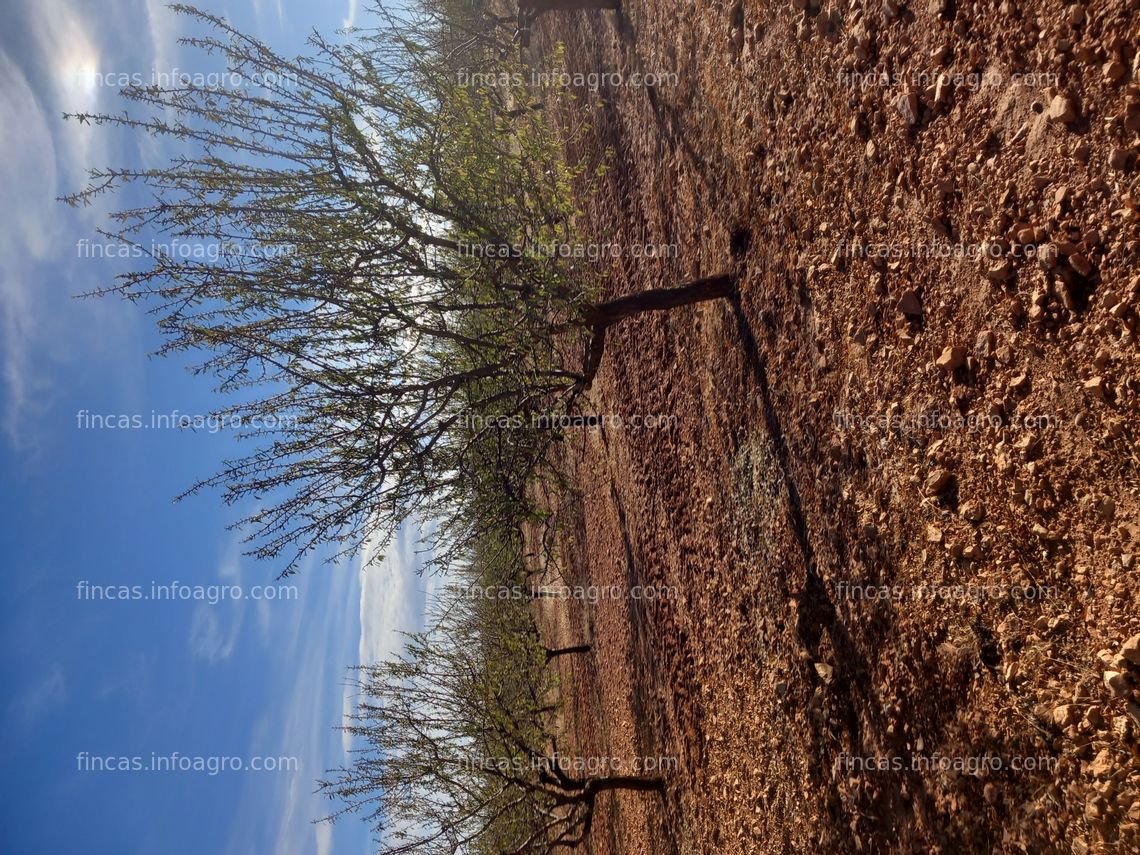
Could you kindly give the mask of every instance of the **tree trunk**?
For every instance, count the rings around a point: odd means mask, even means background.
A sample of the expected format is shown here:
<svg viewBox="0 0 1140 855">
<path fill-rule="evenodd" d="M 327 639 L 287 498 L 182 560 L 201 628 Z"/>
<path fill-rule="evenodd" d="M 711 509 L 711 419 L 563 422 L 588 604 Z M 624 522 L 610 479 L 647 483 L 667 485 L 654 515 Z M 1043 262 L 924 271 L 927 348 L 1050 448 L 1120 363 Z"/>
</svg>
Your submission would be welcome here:
<svg viewBox="0 0 1140 855">
<path fill-rule="evenodd" d="M 614 299 L 591 307 L 586 314 L 586 322 L 593 326 L 593 336 L 587 356 L 582 385 L 587 387 L 595 376 L 604 352 L 606 331 L 612 325 L 625 319 L 645 312 L 666 310 L 709 300 L 731 297 L 736 291 L 736 279 L 732 274 L 722 273 L 711 277 L 695 280 L 682 286 L 654 289 Z"/>
<path fill-rule="evenodd" d="M 617 9 L 620 5 L 620 0 L 521 0 L 519 7 L 534 16 L 551 11 L 567 11 L 587 9 Z"/>
<path fill-rule="evenodd" d="M 518 108 L 506 111 L 504 115 L 511 118 L 516 118 L 524 115 L 530 112 L 537 112 L 542 111 L 545 107 L 544 102 L 536 102 L 536 103 L 526 107 Z"/>
<path fill-rule="evenodd" d="M 555 649 L 547 649 L 545 654 L 547 663 L 548 662 L 560 656 L 579 653 L 587 653 L 592 650 L 592 646 L 588 644 L 574 646 Z"/>
<path fill-rule="evenodd" d="M 665 782 L 663 778 L 656 776 L 612 775 L 606 777 L 589 779 L 585 784 L 586 797 L 592 800 L 598 793 L 615 790 L 622 790 L 648 792 L 660 791 L 664 790 Z"/>
<path fill-rule="evenodd" d="M 625 296 L 593 306 L 587 313 L 587 323 L 609 325 L 624 319 L 644 312 L 666 310 L 703 301 L 731 296 L 735 289 L 735 277 L 731 274 L 724 273 L 697 280 L 681 286 L 655 289 Z"/>
</svg>

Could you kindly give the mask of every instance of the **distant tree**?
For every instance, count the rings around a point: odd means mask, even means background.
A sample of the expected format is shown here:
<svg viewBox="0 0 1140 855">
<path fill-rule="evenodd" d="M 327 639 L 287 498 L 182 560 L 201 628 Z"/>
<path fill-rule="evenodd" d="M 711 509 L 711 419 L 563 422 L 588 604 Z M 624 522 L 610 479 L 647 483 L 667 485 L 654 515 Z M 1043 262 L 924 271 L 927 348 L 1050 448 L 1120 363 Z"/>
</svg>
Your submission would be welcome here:
<svg viewBox="0 0 1140 855">
<path fill-rule="evenodd" d="M 261 446 L 192 488 L 220 487 L 227 502 L 256 497 L 260 508 L 245 522 L 253 555 L 288 558 L 287 575 L 306 552 L 325 542 L 353 552 L 372 537 L 384 542 L 409 515 L 457 513 L 476 483 L 501 482 L 511 513 L 526 507 L 525 480 L 548 452 L 550 432 L 498 429 L 499 419 L 568 408 L 597 372 L 608 328 L 626 317 L 726 296 L 734 289 L 727 274 L 602 303 L 586 273 L 524 248 L 574 241 L 572 188 L 583 170 L 562 160 L 563 143 L 542 111 L 515 109 L 534 100 L 523 74 L 502 86 L 463 85 L 456 68 L 473 57 L 507 72 L 517 71 L 481 33 L 476 14 L 460 20 L 425 2 L 399 17 L 377 9 L 382 25 L 335 44 L 314 34 L 309 57 L 288 59 L 218 17 L 181 4 L 172 8 L 205 28 L 187 41 L 260 86 L 147 85 L 126 87 L 122 95 L 140 112 L 72 115 L 81 122 L 122 127 L 182 144 L 184 151 L 163 167 L 94 169 L 88 187 L 65 200 L 77 206 L 129 184 L 145 192 L 143 203 L 117 213 L 105 236 L 141 247 L 148 232 L 229 248 L 215 257 L 157 254 L 106 290 L 149 303 L 168 339 L 161 352 L 195 351 L 234 402 L 219 414 L 242 419 Z M 470 536 L 466 522 L 440 529 Z"/>
<path fill-rule="evenodd" d="M 361 670 L 361 701 L 347 728 L 365 746 L 355 751 L 351 764 L 320 784 L 323 793 L 344 804 L 330 819 L 360 811 L 373 826 L 379 854 L 489 852 L 504 855 L 553 852 L 580 844 L 589 833 L 598 796 L 614 790 L 660 792 L 665 786 L 663 777 L 615 774 L 598 764 L 560 754 L 551 721 L 557 706 L 557 683 L 526 606 L 514 601 L 466 600 L 460 597 L 444 608 L 431 632 L 412 636 L 404 655 Z"/>
</svg>

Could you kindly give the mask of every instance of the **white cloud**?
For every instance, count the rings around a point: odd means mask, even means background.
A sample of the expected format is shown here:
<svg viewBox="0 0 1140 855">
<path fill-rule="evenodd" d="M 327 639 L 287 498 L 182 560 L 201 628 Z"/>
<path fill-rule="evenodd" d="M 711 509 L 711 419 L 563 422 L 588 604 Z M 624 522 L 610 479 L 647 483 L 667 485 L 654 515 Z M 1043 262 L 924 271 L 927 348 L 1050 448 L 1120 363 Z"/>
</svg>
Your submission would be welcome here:
<svg viewBox="0 0 1140 855">
<path fill-rule="evenodd" d="M 342 27 L 347 28 L 355 26 L 356 19 L 359 9 L 359 0 L 349 0 L 348 12 L 346 17 L 343 22 Z"/>
<path fill-rule="evenodd" d="M 321 823 L 315 827 L 316 847 L 318 855 L 331 855 L 333 848 L 333 830 L 331 824 L 327 823 Z"/>
<path fill-rule="evenodd" d="M 434 592 L 434 578 L 418 576 L 417 571 L 422 565 L 417 551 L 422 541 L 421 531 L 414 524 L 406 523 L 400 528 L 379 562 L 374 561 L 379 545 L 370 540 L 359 560 L 358 567 L 361 588 L 360 603 L 360 619 L 359 664 L 365 665 L 387 660 L 404 647 L 403 633 L 419 630 L 423 626 L 424 606 Z M 351 712 L 356 701 L 355 695 L 345 694 L 344 701 L 345 714 Z M 346 732 L 342 737 L 342 745 L 347 754 L 352 739 Z"/>
<path fill-rule="evenodd" d="M 414 534 L 405 525 L 399 531 L 379 563 L 372 561 L 376 551 L 376 545 L 370 542 L 358 562 L 361 588 L 359 660 L 361 664 L 368 664 L 383 660 L 403 646 L 399 632 L 413 630 L 419 627 L 419 616 L 413 616 L 413 599 L 423 602 L 414 593 L 420 580 L 415 575 L 416 559 L 415 551 L 418 532 Z"/>
<path fill-rule="evenodd" d="M 154 67 L 157 71 L 164 73 L 173 72 L 171 54 L 177 50 L 177 40 L 181 35 L 177 15 L 169 9 L 166 0 L 145 0 L 147 24 L 153 51 Z"/>
</svg>

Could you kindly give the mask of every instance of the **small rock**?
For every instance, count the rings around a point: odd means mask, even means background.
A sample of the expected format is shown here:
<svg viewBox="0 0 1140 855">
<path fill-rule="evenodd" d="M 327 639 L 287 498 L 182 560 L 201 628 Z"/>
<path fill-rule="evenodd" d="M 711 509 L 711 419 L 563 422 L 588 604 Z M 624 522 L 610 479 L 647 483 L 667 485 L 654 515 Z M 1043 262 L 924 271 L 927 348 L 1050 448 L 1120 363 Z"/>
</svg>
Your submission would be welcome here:
<svg viewBox="0 0 1140 855">
<path fill-rule="evenodd" d="M 921 304 L 915 291 L 908 289 L 901 294 L 898 303 L 898 309 L 902 314 L 910 316 L 918 316 L 922 314 Z"/>
<path fill-rule="evenodd" d="M 935 86 L 934 100 L 936 104 L 941 104 L 948 99 L 950 91 L 950 77 L 945 73 L 940 73 L 937 79 Z"/>
<path fill-rule="evenodd" d="M 1093 271 L 1093 267 L 1085 255 L 1079 252 L 1070 256 L 1068 260 L 1070 265 L 1080 275 L 1086 277 L 1090 275 Z"/>
<path fill-rule="evenodd" d="M 986 802 L 990 804 L 995 804 L 998 800 L 1000 795 L 997 786 L 992 782 L 987 782 L 983 789 L 983 796 Z"/>
<path fill-rule="evenodd" d="M 1026 311 L 1022 300 L 1018 297 L 1014 296 L 1009 299 L 1007 303 L 1007 309 L 1011 322 L 1016 324 L 1025 317 Z"/>
<path fill-rule="evenodd" d="M 1028 374 L 1023 372 L 1013 377 L 1007 385 L 1007 389 L 1011 392 L 1018 392 L 1026 390 L 1029 386 L 1029 379 Z"/>
<path fill-rule="evenodd" d="M 1066 704 L 1057 707 L 1053 710 L 1052 715 L 1053 722 L 1059 727 L 1063 728 L 1076 723 L 1080 718 L 1080 712 L 1079 707 L 1075 704 Z"/>
<path fill-rule="evenodd" d="M 1084 382 L 1083 389 L 1087 392 L 1091 394 L 1099 400 L 1104 401 L 1106 398 L 1106 386 L 1104 378 L 1100 376 L 1096 376 Z"/>
<path fill-rule="evenodd" d="M 830 683 L 834 676 L 834 667 L 825 663 L 816 662 L 814 664 L 814 668 L 818 676 L 826 683 Z"/>
<path fill-rule="evenodd" d="M 1095 823 L 1104 819 L 1106 814 L 1107 804 L 1105 800 L 1099 795 L 1092 795 L 1086 802 L 1085 816 L 1089 820 Z"/>
<path fill-rule="evenodd" d="M 1125 74 L 1125 66 L 1118 60 L 1113 60 L 1106 63 L 1102 66 L 1102 75 L 1105 81 L 1109 83 L 1114 83 L 1120 80 Z"/>
<path fill-rule="evenodd" d="M 988 358 L 993 355 L 996 342 L 996 338 L 993 332 L 989 330 L 985 330 L 978 335 L 975 345 L 975 353 L 982 358 Z"/>
<path fill-rule="evenodd" d="M 938 527 L 931 525 L 927 525 L 925 534 L 927 542 L 936 544 L 942 542 L 943 537 L 943 533 Z"/>
<path fill-rule="evenodd" d="M 1095 777 L 1100 778 L 1107 778 L 1112 774 L 1113 768 L 1112 755 L 1110 750 L 1106 748 L 1101 750 L 1096 757 L 1088 767 L 1088 772 Z"/>
<path fill-rule="evenodd" d="M 1013 271 L 1013 266 L 1009 259 L 1002 259 L 989 267 L 986 273 L 986 277 L 992 282 L 996 284 L 1000 284 L 1006 281 L 1011 275 Z"/>
<path fill-rule="evenodd" d="M 1109 690 L 1114 697 L 1122 697 L 1127 695 L 1129 687 L 1129 681 L 1126 675 L 1118 671 L 1112 670 L 1104 671 L 1103 680 L 1104 684 Z"/>
<path fill-rule="evenodd" d="M 929 496 L 934 496 L 943 492 L 949 485 L 953 476 L 946 468 L 937 468 L 930 473 L 925 482 L 924 487 L 924 492 Z"/>
<path fill-rule="evenodd" d="M 1057 94 L 1049 105 L 1046 116 L 1050 122 L 1067 123 L 1073 121 L 1077 116 L 1076 108 L 1071 98 L 1062 94 Z"/>
<path fill-rule="evenodd" d="M 966 348 L 961 346 L 948 346 L 943 351 L 936 361 L 937 366 L 945 370 L 950 371 L 955 370 L 963 365 L 965 361 L 967 353 Z"/>
<path fill-rule="evenodd" d="M 962 517 L 973 523 L 981 522 L 984 518 L 985 514 L 984 508 L 977 502 L 971 501 L 967 501 L 960 506 L 959 510 Z"/>
<path fill-rule="evenodd" d="M 912 126 L 916 124 L 918 120 L 918 101 L 917 94 L 913 92 L 903 94 L 898 97 L 895 103 L 896 109 L 908 126 Z"/>
<path fill-rule="evenodd" d="M 1140 665 L 1140 634 L 1137 634 L 1126 641 L 1122 647 L 1120 653 L 1126 660 L 1136 665 Z"/>
<path fill-rule="evenodd" d="M 1131 131 L 1140 131 L 1140 98 L 1133 100 L 1129 100 L 1126 105 L 1125 118 L 1125 127 Z"/>
<path fill-rule="evenodd" d="M 1110 522 L 1114 519 L 1116 510 L 1116 503 L 1111 497 L 1105 496 L 1096 504 L 1096 509 L 1099 516 L 1106 522 Z"/>
<path fill-rule="evenodd" d="M 1140 703 L 1133 699 L 1129 699 L 1125 707 L 1125 711 L 1136 727 L 1140 727 Z"/>
</svg>

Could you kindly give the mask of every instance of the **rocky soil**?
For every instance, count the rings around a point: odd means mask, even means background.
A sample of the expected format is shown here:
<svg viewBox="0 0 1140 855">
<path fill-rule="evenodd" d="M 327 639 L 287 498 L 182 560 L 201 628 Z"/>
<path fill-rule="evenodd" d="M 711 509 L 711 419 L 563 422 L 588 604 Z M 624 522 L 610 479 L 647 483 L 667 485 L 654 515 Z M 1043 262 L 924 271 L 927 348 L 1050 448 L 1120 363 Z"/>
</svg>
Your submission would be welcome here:
<svg viewBox="0 0 1140 855">
<path fill-rule="evenodd" d="M 953 0 L 759 3 L 626 0 L 620 12 L 566 12 L 544 16 L 533 49 L 566 43 L 571 71 L 665 75 L 659 86 L 607 84 L 562 117 L 591 127 L 569 154 L 612 166 L 586 205 L 581 227 L 599 243 L 676 246 L 668 255 L 599 261 L 611 297 L 733 268 L 740 276 L 739 299 L 628 321 L 614 332 L 586 406 L 611 422 L 569 437 L 564 453 L 579 492 L 559 498 L 559 542 L 564 578 L 579 584 L 664 586 L 669 597 L 571 602 L 554 635 L 594 641 L 594 656 L 564 664 L 579 752 L 601 755 L 677 757 L 666 796 L 621 795 L 604 804 L 590 852 L 757 853 L 1123 853 L 1140 851 L 1140 482 L 1137 470 L 1140 249 L 1140 5 L 1125 2 L 967 4 Z M 667 415 L 665 426 L 634 425 L 645 414 Z"/>
</svg>

